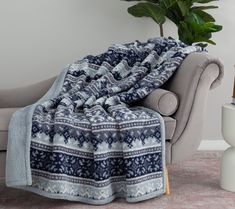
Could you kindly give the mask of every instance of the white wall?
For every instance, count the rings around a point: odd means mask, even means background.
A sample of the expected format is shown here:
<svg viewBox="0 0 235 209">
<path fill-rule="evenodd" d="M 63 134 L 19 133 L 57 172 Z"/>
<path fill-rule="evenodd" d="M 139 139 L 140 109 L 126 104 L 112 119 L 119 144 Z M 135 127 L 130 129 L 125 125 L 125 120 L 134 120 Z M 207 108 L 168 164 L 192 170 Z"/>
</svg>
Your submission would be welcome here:
<svg viewBox="0 0 235 209">
<path fill-rule="evenodd" d="M 15 87 L 39 81 L 59 73 L 65 65 L 88 54 L 96 54 L 102 52 L 112 43 L 125 43 L 136 39 L 145 40 L 149 37 L 159 36 L 158 26 L 154 24 L 148 19 L 139 19 L 129 16 L 126 10 L 129 3 L 118 0 L 42 0 L 38 1 L 26 0 L 0 0 L 0 88 L 4 88 Z M 225 65 L 225 77 L 222 86 L 211 92 L 209 98 L 208 109 L 205 124 L 205 128 L 203 136 L 204 139 L 221 139 L 220 128 L 220 110 L 223 103 L 229 102 L 232 90 L 232 83 L 234 75 L 235 54 L 233 49 L 235 48 L 235 20 L 234 16 L 235 6 L 234 0 L 221 0 L 220 2 L 216 2 L 221 8 L 213 12 L 218 22 L 224 26 L 223 31 L 213 36 L 218 46 L 209 46 L 209 52 L 221 58 Z M 175 27 L 168 22 L 165 26 L 165 34 L 171 36 L 176 37 L 176 32 Z"/>
<path fill-rule="evenodd" d="M 127 14 L 126 9 L 129 3 L 118 0 L 42 0 L 38 1 L 26 0 L 0 0 L 0 68 L 1 72 L 0 83 L 0 88 L 18 86 L 31 83 L 59 73 L 65 65 L 88 54 L 96 54 L 106 50 L 110 44 L 128 42 L 137 39 L 146 40 L 147 32 L 146 34 L 148 20 L 138 19 L 132 18 Z"/>
<path fill-rule="evenodd" d="M 219 8 L 218 10 L 214 10 L 213 13 L 218 20 L 218 21 L 223 27 L 223 31 L 214 35 L 214 39 L 218 45 L 209 47 L 209 51 L 219 57 L 223 61 L 225 69 L 225 75 L 224 80 L 221 87 L 211 92 L 208 103 L 208 110 L 207 119 L 205 122 L 204 139 L 222 139 L 220 122 L 221 116 L 221 106 L 225 103 L 231 102 L 232 93 L 233 87 L 234 75 L 235 55 L 234 51 L 235 47 L 235 19 L 234 14 L 235 8 L 235 4 L 234 0 L 221 0 L 218 4 Z"/>
</svg>

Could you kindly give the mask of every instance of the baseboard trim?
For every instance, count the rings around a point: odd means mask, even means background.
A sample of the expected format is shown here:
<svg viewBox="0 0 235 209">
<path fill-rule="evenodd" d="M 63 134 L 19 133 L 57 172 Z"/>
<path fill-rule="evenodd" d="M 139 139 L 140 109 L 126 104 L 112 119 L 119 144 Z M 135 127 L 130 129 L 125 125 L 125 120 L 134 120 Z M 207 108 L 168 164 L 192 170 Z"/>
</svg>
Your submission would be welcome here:
<svg viewBox="0 0 235 209">
<path fill-rule="evenodd" d="M 199 150 L 225 150 L 230 146 L 223 140 L 202 140 L 198 149 Z"/>
</svg>

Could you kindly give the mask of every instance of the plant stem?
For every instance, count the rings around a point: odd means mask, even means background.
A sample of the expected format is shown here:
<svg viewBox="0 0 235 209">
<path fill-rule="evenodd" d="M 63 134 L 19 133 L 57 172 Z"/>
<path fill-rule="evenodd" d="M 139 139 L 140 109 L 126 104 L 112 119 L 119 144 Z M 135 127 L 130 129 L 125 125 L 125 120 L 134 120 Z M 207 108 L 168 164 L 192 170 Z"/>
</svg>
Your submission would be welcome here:
<svg viewBox="0 0 235 209">
<path fill-rule="evenodd" d="M 160 29 L 160 36 L 163 37 L 164 36 L 163 29 L 163 24 L 161 24 L 159 25 Z"/>
</svg>

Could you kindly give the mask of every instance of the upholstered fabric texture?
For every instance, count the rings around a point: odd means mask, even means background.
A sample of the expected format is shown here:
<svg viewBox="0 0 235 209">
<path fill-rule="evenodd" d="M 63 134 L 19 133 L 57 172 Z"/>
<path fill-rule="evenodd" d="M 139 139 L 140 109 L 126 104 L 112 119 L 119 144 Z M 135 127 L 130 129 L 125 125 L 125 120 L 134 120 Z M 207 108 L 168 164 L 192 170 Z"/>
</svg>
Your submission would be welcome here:
<svg viewBox="0 0 235 209">
<path fill-rule="evenodd" d="M 5 150 L 6 150 L 7 146 L 8 129 L 8 127 L 12 114 L 19 108 L 0 108 L 0 151 Z"/>
<path fill-rule="evenodd" d="M 157 89 L 150 94 L 143 100 L 141 104 L 146 107 L 153 110 L 158 112 L 162 115 L 165 116 L 169 116 L 174 114 L 177 110 L 179 102 L 178 98 L 176 94 L 172 92 L 160 88 L 158 89 Z"/>
<path fill-rule="evenodd" d="M 56 77 L 55 77 L 39 82 L 38 83 L 23 87 L 19 88 L 9 89 L 4 89 L 0 90 L 0 108 L 2 108 L 23 107 L 34 103 L 46 93 L 53 83 Z"/>
<path fill-rule="evenodd" d="M 178 97 L 180 101 L 178 109 L 172 117 L 177 120 L 176 128 L 172 140 L 172 154 L 171 158 L 173 163 L 184 160 L 194 152 L 196 151 L 199 145 L 202 138 L 202 132 L 206 110 L 207 101 L 209 90 L 215 88 L 220 84 L 224 74 L 223 65 L 221 61 L 217 58 L 207 53 L 193 53 L 188 56 L 182 64 L 175 75 L 163 88 L 174 92 Z"/>
</svg>

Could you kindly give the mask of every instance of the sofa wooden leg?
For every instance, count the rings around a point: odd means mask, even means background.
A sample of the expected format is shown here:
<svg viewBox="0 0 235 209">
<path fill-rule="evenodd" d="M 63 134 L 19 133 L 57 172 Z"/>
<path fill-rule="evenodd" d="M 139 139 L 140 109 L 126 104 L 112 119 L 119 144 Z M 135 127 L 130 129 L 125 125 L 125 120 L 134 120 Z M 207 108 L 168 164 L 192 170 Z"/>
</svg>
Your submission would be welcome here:
<svg viewBox="0 0 235 209">
<path fill-rule="evenodd" d="M 170 195 L 170 191 L 169 180 L 168 171 L 166 167 L 165 169 L 165 173 L 166 177 L 165 175 L 166 183 L 166 195 Z"/>
</svg>

